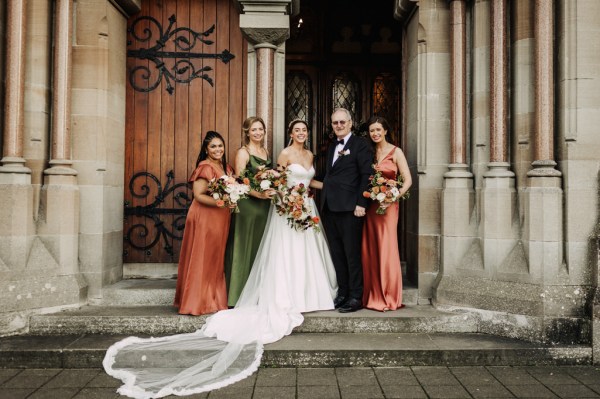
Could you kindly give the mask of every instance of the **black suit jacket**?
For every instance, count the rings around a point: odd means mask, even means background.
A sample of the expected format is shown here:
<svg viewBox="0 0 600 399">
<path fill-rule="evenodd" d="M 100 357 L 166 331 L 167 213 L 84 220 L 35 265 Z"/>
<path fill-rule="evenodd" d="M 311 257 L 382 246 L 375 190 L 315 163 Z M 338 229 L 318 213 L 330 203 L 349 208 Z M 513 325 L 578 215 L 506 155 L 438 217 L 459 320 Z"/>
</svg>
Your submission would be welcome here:
<svg viewBox="0 0 600 399">
<path fill-rule="evenodd" d="M 353 134 L 348 140 L 343 150 L 350 153 L 339 157 L 334 165 L 332 165 L 336 143 L 331 143 L 328 150 L 326 172 L 323 182 L 323 187 L 321 195 L 321 209 L 327 204 L 328 209 L 334 212 L 339 212 L 354 211 L 357 205 L 367 208 L 369 200 L 363 196 L 363 192 L 367 190 L 369 182 L 369 178 L 373 172 L 372 166 L 373 162 L 373 156 L 372 149 L 365 138 Z"/>
</svg>

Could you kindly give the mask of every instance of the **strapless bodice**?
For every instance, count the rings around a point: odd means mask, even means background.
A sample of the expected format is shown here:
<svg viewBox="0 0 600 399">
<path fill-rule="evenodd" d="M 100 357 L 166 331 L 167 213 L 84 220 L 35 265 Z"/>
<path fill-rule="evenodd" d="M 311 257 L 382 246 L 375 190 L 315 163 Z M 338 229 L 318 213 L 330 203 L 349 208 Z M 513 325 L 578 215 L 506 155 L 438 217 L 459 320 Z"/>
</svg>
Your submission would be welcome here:
<svg viewBox="0 0 600 399">
<path fill-rule="evenodd" d="M 299 164 L 294 163 L 287 166 L 289 172 L 287 178 L 287 186 L 292 187 L 302 183 L 307 187 L 314 176 L 315 172 L 313 165 L 308 170 Z"/>
</svg>

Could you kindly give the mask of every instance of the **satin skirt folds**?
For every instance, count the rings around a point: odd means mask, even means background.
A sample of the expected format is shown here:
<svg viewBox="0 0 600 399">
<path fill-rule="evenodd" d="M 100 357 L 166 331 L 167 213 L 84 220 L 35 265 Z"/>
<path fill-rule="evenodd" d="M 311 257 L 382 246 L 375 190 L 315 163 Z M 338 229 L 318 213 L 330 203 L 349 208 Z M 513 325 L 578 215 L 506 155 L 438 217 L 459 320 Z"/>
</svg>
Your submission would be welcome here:
<svg viewBox="0 0 600 399">
<path fill-rule="evenodd" d="M 239 202 L 239 208 L 240 212 L 233 214 L 227 246 L 225 261 L 225 271 L 228 294 L 228 306 L 235 306 L 246 283 L 259 246 L 261 241 L 267 220 L 270 205 L 270 201 L 250 197 Z"/>
<path fill-rule="evenodd" d="M 380 311 L 389 310 L 396 310 L 402 306 L 402 280 L 401 265 L 399 253 L 397 229 L 398 223 L 399 207 L 397 203 L 389 207 L 384 215 L 376 215 L 377 203 L 372 203 L 368 208 L 363 229 L 362 252 L 363 274 L 364 281 L 363 306 L 367 308 Z"/>
<path fill-rule="evenodd" d="M 191 205 L 187 215 L 178 268 L 178 274 L 174 304 L 179 309 L 179 313 L 184 314 L 200 315 L 214 312 L 227 308 L 227 296 L 224 272 L 224 259 L 226 243 L 229 231 L 230 213 L 228 209 L 205 206 L 194 200 Z"/>
</svg>

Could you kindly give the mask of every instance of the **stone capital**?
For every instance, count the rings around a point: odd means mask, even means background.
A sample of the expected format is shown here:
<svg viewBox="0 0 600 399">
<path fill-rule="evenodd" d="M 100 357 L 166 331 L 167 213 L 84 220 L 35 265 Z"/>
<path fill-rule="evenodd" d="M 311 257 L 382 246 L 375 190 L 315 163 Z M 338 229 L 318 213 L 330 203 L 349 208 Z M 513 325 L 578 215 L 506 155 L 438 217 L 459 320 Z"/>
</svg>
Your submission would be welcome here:
<svg viewBox="0 0 600 399">
<path fill-rule="evenodd" d="M 258 15 L 242 14 L 240 17 L 240 28 L 245 37 L 253 44 L 265 43 L 269 43 L 277 46 L 284 42 L 289 38 L 290 29 L 289 16 L 285 15 Z"/>
</svg>

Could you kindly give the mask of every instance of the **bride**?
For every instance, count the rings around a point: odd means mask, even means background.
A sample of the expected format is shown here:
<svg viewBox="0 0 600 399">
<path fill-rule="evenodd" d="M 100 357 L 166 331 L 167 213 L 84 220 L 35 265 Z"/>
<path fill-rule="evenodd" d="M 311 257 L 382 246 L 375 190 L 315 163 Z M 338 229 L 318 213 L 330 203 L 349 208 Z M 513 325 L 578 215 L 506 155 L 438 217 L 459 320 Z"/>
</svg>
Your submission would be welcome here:
<svg viewBox="0 0 600 399">
<path fill-rule="evenodd" d="M 209 317 L 201 329 L 193 333 L 157 338 L 145 338 L 129 337 L 113 345 L 108 350 L 102 365 L 108 374 L 125 382 L 117 392 L 135 398 L 158 398 L 170 395 L 186 395 L 214 390 L 234 383 L 254 373 L 260 364 L 264 344 L 274 342 L 291 333 L 292 329 L 303 322 L 302 312 L 333 309 L 337 288 L 334 268 L 323 233 L 312 227 L 302 230 L 290 228 L 286 215 L 279 215 L 275 207 L 271 206 L 264 234 L 249 277 L 235 308 L 218 312 Z M 302 184 L 319 188 L 321 182 L 311 181 L 315 173 L 312 153 L 304 148 L 308 135 L 308 126 L 304 121 L 295 120 L 287 127 L 292 143 L 280 153 L 277 164 L 287 168 L 287 186 L 291 187 Z M 311 216 L 316 216 L 316 205 L 311 198 L 305 197 Z"/>
</svg>

